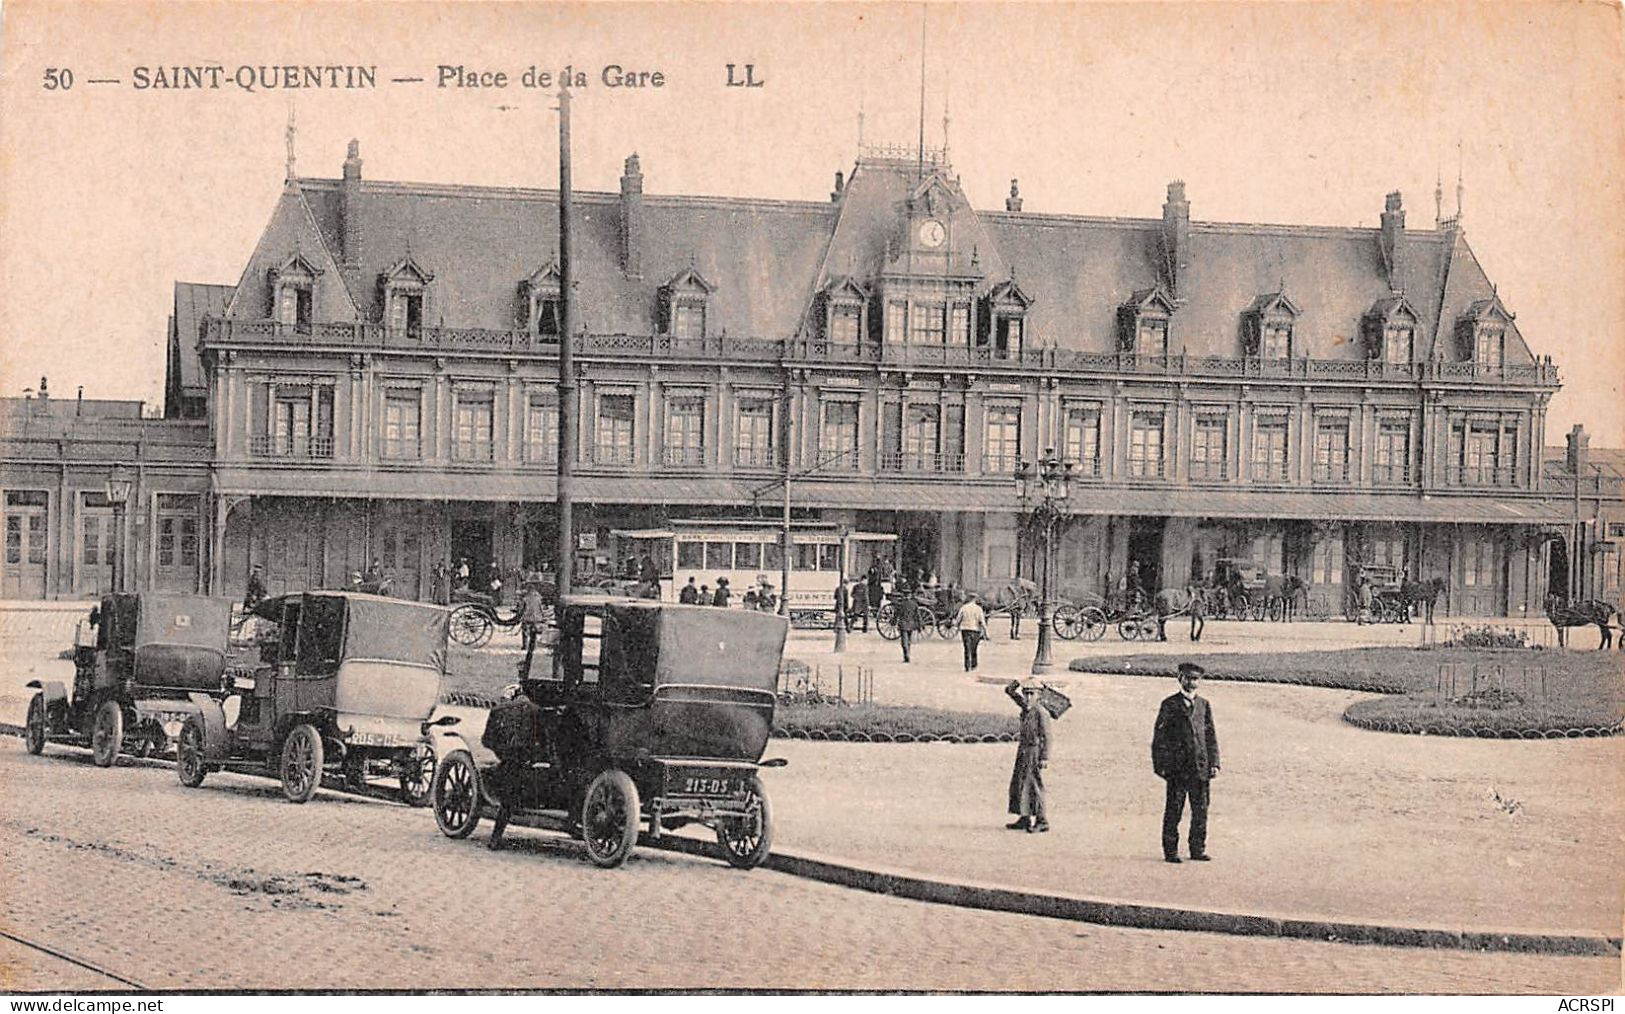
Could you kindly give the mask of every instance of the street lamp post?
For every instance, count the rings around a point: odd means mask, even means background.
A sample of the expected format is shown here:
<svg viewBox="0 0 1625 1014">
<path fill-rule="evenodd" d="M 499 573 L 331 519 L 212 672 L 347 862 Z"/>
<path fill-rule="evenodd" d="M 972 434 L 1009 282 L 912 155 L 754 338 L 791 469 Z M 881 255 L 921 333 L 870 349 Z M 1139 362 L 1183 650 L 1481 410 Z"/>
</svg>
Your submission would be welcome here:
<svg viewBox="0 0 1625 1014">
<path fill-rule="evenodd" d="M 112 592 L 117 593 L 123 591 L 124 549 L 123 526 L 124 510 L 131 494 L 132 482 L 128 468 L 120 463 L 114 467 L 105 481 L 104 492 L 113 509 L 113 540 L 114 552 L 112 582 Z"/>
<path fill-rule="evenodd" d="M 1029 526 L 1041 539 L 1040 610 L 1037 647 L 1031 669 L 1034 674 L 1046 673 L 1053 667 L 1052 642 L 1054 611 L 1053 576 L 1052 564 L 1056 531 L 1070 516 L 1069 498 L 1075 463 L 1059 459 L 1052 449 L 1047 449 L 1042 460 L 1036 463 L 1025 461 L 1019 463 L 1014 474 L 1017 499 L 1022 510 L 1029 513 Z"/>
</svg>

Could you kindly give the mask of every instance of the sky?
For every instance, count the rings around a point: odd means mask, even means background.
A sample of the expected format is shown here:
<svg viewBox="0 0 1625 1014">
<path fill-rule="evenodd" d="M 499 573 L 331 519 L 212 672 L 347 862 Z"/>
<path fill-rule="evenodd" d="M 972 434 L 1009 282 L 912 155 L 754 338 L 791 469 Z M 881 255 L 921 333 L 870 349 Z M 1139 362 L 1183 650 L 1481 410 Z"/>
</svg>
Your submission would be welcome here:
<svg viewBox="0 0 1625 1014">
<path fill-rule="evenodd" d="M 525 69 L 585 71 L 573 108 L 574 178 L 579 189 L 615 191 L 625 155 L 640 153 L 647 192 L 822 200 L 857 154 L 860 114 L 865 143 L 917 141 L 924 46 L 925 144 L 942 145 L 946 110 L 951 161 L 975 207 L 998 209 L 1016 177 L 1028 211 L 1158 217 L 1168 180 L 1185 179 L 1194 220 L 1375 226 L 1387 191 L 1402 190 L 1410 228 L 1432 228 L 1438 179 L 1451 216 L 1460 171 L 1465 235 L 1536 353 L 1554 356 L 1565 380 L 1548 413 L 1548 443 L 1582 421 L 1598 446 L 1625 446 L 1620 386 L 1625 374 L 1625 67 L 1619 6 L 1596 3 L 912 5 L 329 3 L 244 4 L 11 2 L 0 10 L 0 391 L 14 397 L 48 374 L 53 395 L 162 400 L 165 332 L 176 280 L 235 284 L 283 186 L 291 105 L 299 175 L 337 177 L 349 138 L 359 139 L 367 179 L 556 187 L 556 102 L 551 89 L 523 87 Z M 281 64 L 376 66 L 376 89 L 136 88 L 160 67 L 220 65 L 223 76 Z M 504 88 L 438 87 L 440 65 L 508 75 Z M 662 87 L 608 88 L 600 74 L 607 65 L 662 74 Z M 727 64 L 742 81 L 747 63 L 761 88 L 728 88 Z"/>
</svg>

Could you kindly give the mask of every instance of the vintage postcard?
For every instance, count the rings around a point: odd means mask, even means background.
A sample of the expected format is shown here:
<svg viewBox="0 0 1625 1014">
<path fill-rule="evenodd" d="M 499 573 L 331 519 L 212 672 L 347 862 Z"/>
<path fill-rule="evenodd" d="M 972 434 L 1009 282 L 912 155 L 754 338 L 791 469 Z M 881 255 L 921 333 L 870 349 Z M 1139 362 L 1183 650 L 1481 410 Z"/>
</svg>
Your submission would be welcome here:
<svg viewBox="0 0 1625 1014">
<path fill-rule="evenodd" d="M 1625 142 L 1618 4 L 1127 3 L 10 3 L 0 11 L 0 501 L 0 991 L 22 994 L 393 991 L 808 991 L 1565 995 L 1581 1011 L 1621 988 L 1625 515 Z"/>
</svg>

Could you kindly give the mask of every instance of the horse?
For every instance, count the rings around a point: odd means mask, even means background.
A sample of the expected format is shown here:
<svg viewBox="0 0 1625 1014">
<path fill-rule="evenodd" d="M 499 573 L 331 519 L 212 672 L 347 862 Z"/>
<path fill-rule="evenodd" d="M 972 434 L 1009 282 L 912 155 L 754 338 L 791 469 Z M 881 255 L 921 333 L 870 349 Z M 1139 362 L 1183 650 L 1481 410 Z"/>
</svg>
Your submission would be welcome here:
<svg viewBox="0 0 1625 1014">
<path fill-rule="evenodd" d="M 1599 628 L 1601 638 L 1598 651 L 1609 649 L 1613 643 L 1613 635 L 1610 621 L 1618 612 L 1617 606 L 1605 601 L 1592 599 L 1570 602 L 1554 595 L 1548 600 L 1547 615 L 1556 630 L 1559 646 L 1566 647 L 1566 628 L 1595 624 Z M 1621 646 L 1625 646 L 1624 638 Z"/>
<path fill-rule="evenodd" d="M 1296 617 L 1298 598 L 1307 596 L 1307 584 L 1296 575 L 1285 575 L 1269 574 L 1264 579 L 1263 597 L 1267 614 L 1271 611 L 1274 604 L 1280 601 L 1281 619 L 1286 622 L 1290 622 Z"/>
<path fill-rule="evenodd" d="M 1434 622 L 1434 611 L 1437 601 L 1447 588 L 1448 582 L 1443 577 L 1434 577 L 1416 581 L 1406 579 L 1401 584 L 1400 594 L 1407 616 L 1415 615 L 1417 606 L 1422 606 L 1425 614 L 1425 623 L 1431 626 Z"/>
</svg>

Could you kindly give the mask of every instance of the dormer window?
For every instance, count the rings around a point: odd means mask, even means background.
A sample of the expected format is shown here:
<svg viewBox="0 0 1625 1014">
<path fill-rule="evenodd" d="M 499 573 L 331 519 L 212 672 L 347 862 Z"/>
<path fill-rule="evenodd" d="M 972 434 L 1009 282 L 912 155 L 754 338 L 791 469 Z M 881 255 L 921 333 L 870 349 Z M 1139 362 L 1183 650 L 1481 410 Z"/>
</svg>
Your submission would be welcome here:
<svg viewBox="0 0 1625 1014">
<path fill-rule="evenodd" d="M 525 316 L 521 323 L 526 332 L 543 339 L 556 341 L 563 332 L 563 308 L 561 296 L 561 273 L 556 263 L 551 261 L 521 283 L 521 312 Z"/>
<path fill-rule="evenodd" d="M 296 255 L 269 273 L 272 297 L 271 315 L 274 320 L 301 332 L 309 332 L 313 321 L 314 283 L 320 271 L 312 266 L 302 255 Z"/>
<path fill-rule="evenodd" d="M 1392 365 L 1410 364 L 1415 361 L 1415 336 L 1420 318 L 1402 294 L 1396 294 L 1378 301 L 1364 318 L 1363 327 L 1368 358 Z"/>
<path fill-rule="evenodd" d="M 435 276 L 421 268 L 409 255 L 380 277 L 383 300 L 384 322 L 390 329 L 416 333 L 420 331 L 426 320 L 427 289 Z"/>
<path fill-rule="evenodd" d="M 1168 354 L 1171 316 L 1176 307 L 1174 300 L 1160 287 L 1135 292 L 1118 310 L 1119 336 L 1119 351 L 1140 356 L 1164 356 Z"/>
<path fill-rule="evenodd" d="M 1493 297 L 1473 303 L 1457 323 L 1457 343 L 1461 358 L 1483 368 L 1498 369 L 1505 363 L 1506 337 L 1514 316 L 1502 306 L 1498 298 Z"/>
<path fill-rule="evenodd" d="M 715 288 L 691 266 L 675 276 L 660 289 L 660 302 L 663 327 L 666 333 L 679 340 L 696 341 L 703 340 L 708 332 L 707 315 L 709 298 Z"/>
<path fill-rule="evenodd" d="M 1025 319 L 1032 302 L 1013 277 L 994 286 L 988 293 L 985 303 L 983 344 L 991 344 L 991 356 L 997 359 L 1020 359 L 1026 336 Z"/>
<path fill-rule="evenodd" d="M 1244 354 L 1268 362 L 1278 362 L 1291 359 L 1293 349 L 1293 331 L 1299 308 L 1282 293 L 1278 292 L 1259 296 L 1246 312 L 1244 322 Z"/>
<path fill-rule="evenodd" d="M 849 277 L 838 277 L 831 280 L 821 293 L 821 305 L 823 313 L 823 332 L 826 340 L 837 345 L 856 346 L 863 340 L 864 307 L 869 295 L 863 287 Z"/>
</svg>

